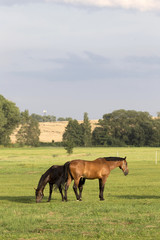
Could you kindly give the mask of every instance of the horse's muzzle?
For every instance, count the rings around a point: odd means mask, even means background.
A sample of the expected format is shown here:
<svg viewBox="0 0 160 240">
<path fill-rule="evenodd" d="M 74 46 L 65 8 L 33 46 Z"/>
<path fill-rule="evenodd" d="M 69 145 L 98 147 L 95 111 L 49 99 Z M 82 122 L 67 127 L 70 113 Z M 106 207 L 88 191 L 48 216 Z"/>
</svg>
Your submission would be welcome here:
<svg viewBox="0 0 160 240">
<path fill-rule="evenodd" d="M 129 172 L 128 170 L 124 172 L 124 175 L 127 176 Z"/>
</svg>

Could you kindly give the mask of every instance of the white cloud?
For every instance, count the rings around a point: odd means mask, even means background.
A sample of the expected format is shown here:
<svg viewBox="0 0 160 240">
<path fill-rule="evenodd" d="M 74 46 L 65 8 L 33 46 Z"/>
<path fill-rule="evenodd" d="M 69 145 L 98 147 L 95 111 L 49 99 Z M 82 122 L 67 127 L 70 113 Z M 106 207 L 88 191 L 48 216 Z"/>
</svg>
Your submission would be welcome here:
<svg viewBox="0 0 160 240">
<path fill-rule="evenodd" d="M 0 0 L 0 5 L 8 5 L 21 4 L 34 3 L 32 4 L 39 3 L 53 3 L 64 4 L 68 4 L 76 6 L 82 6 L 97 7 L 101 8 L 106 7 L 118 8 L 131 9 L 136 9 L 140 11 L 160 10 L 160 0 Z"/>
<path fill-rule="evenodd" d="M 160 1 L 158 0 L 57 0 L 45 0 L 45 2 L 56 2 L 75 5 L 89 6 L 98 7 L 119 7 L 127 9 L 136 9 L 142 11 L 155 10 L 160 9 Z"/>
</svg>

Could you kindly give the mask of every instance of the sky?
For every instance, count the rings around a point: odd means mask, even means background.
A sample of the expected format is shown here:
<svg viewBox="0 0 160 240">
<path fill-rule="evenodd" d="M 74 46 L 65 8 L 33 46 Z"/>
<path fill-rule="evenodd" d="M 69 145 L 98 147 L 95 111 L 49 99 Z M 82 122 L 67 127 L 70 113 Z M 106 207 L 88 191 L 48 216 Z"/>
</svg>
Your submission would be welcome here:
<svg viewBox="0 0 160 240">
<path fill-rule="evenodd" d="M 53 115 L 57 117 L 71 117 L 78 120 L 83 119 L 84 112 L 88 113 L 89 119 L 98 119 L 102 118 L 104 114 L 120 109 L 142 111 L 147 111 L 154 117 L 160 110 L 160 33 L 159 29 L 160 23 L 160 0 L 56 0 L 0 0 L 0 94 L 17 105 L 21 111 L 28 110 L 30 114 L 34 113 L 42 115 L 45 109 L 48 115 Z"/>
</svg>

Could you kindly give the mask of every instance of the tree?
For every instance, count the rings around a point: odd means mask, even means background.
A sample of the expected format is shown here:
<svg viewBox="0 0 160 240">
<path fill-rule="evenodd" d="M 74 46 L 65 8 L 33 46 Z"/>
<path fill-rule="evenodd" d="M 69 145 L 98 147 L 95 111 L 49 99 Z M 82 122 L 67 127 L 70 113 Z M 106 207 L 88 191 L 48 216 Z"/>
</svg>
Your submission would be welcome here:
<svg viewBox="0 0 160 240">
<path fill-rule="evenodd" d="M 70 120 L 68 123 L 67 128 L 66 126 L 65 133 L 63 135 L 63 141 L 72 141 L 75 147 L 76 146 L 83 146 L 83 129 L 81 124 L 79 124 L 77 120 Z"/>
<path fill-rule="evenodd" d="M 104 129 L 102 128 L 104 127 L 96 127 L 92 133 L 92 144 L 95 145 L 99 146 L 101 145 L 105 145 L 106 136 L 105 136 L 106 134 Z M 107 145 L 109 145 L 108 143 Z"/>
<path fill-rule="evenodd" d="M 40 134 L 39 125 L 38 121 L 31 117 L 32 116 L 27 115 L 27 111 L 25 111 L 22 115 L 21 113 L 22 119 L 21 118 L 22 123 L 21 128 L 19 130 L 16 136 L 17 140 L 17 144 L 18 142 L 21 146 L 25 145 L 32 146 L 38 146 L 39 144 L 39 136 Z"/>
<path fill-rule="evenodd" d="M 79 124 L 77 120 L 69 120 L 68 124 L 63 135 L 63 144 L 68 153 L 71 154 L 73 152 L 73 148 L 77 146 L 83 146 L 83 129 L 81 124 Z"/>
<path fill-rule="evenodd" d="M 73 153 L 74 144 L 73 141 L 68 139 L 69 140 L 64 141 L 64 147 L 67 152 L 69 155 Z"/>
<path fill-rule="evenodd" d="M 56 120 L 56 116 L 49 115 L 43 116 L 37 114 L 33 114 L 30 116 L 39 122 L 55 122 Z"/>
<path fill-rule="evenodd" d="M 160 118 L 160 112 L 157 112 L 157 117 Z"/>
<path fill-rule="evenodd" d="M 91 131 L 91 125 L 88 117 L 88 113 L 85 112 L 84 115 L 84 120 L 82 124 L 83 130 L 83 143 L 85 147 L 91 146 L 91 140 L 92 136 Z"/>
<path fill-rule="evenodd" d="M 60 117 L 56 120 L 59 121 L 69 121 L 73 119 L 70 117 L 62 118 L 64 117 Z"/>
<path fill-rule="evenodd" d="M 7 145 L 10 141 L 10 136 L 13 131 L 18 125 L 20 121 L 20 112 L 18 107 L 13 102 L 9 101 L 6 99 L 1 95 L 0 96 L 0 144 Z"/>
<path fill-rule="evenodd" d="M 102 145 L 121 146 L 125 145 L 142 146 L 159 146 L 160 142 L 160 125 L 159 123 L 160 119 L 153 119 L 151 115 L 147 112 L 143 112 L 120 110 L 118 110 L 111 113 L 103 115 L 103 119 L 99 121 L 100 128 L 95 128 L 92 135 L 93 143 L 97 146 L 100 142 Z"/>
<path fill-rule="evenodd" d="M 30 118 L 29 113 L 29 111 L 27 110 L 23 111 L 25 112 L 21 112 L 21 122 L 20 120 L 21 124 L 24 124 L 28 122 Z M 31 114 L 31 116 L 32 116 L 32 115 Z"/>
</svg>

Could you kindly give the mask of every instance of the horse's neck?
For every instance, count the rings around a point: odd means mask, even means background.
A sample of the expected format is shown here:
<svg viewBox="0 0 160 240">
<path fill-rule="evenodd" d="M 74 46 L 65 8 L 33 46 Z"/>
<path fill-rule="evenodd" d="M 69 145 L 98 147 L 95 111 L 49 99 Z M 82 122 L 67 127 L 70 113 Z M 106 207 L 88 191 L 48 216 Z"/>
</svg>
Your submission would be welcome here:
<svg viewBox="0 0 160 240">
<path fill-rule="evenodd" d="M 45 187 L 49 180 L 49 175 L 43 176 L 45 175 L 43 175 L 40 180 L 38 186 L 37 190 L 38 189 L 43 191 Z"/>
<path fill-rule="evenodd" d="M 116 168 L 117 166 L 118 168 L 120 164 L 119 161 L 114 161 L 112 162 L 111 160 L 110 165 L 110 170 L 112 170 Z"/>
</svg>

